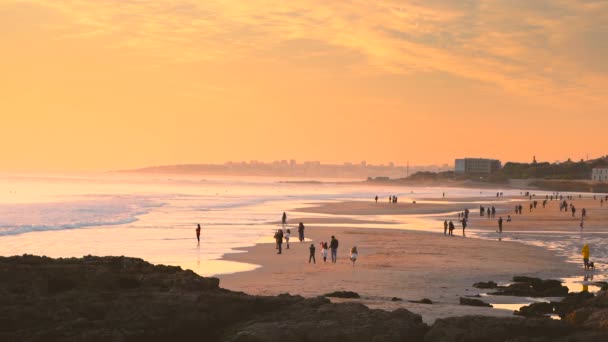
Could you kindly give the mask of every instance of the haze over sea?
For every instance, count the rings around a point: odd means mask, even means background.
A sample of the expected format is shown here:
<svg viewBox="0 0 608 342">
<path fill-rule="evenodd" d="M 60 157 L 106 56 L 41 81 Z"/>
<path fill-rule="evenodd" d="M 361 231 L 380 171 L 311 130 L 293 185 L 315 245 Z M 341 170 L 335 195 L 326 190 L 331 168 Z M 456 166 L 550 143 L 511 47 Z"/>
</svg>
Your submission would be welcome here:
<svg viewBox="0 0 608 342">
<path fill-rule="evenodd" d="M 340 183 L 326 178 L 323 182 L 296 182 L 292 179 L 241 177 L 202 177 L 167 175 L 137 175 L 124 173 L 83 176 L 35 176 L 21 177 L 4 175 L 0 179 L 0 255 L 38 254 L 53 257 L 77 257 L 85 255 L 123 255 L 142 258 L 150 262 L 182 266 L 203 275 L 213 275 L 254 269 L 256 265 L 219 260 L 224 254 L 239 252 L 235 250 L 261 242 L 270 242 L 283 210 L 291 217 L 305 218 L 313 214 L 291 212 L 295 209 L 327 201 L 371 201 L 376 194 L 384 202 L 388 195 L 398 195 L 401 202 L 410 202 L 416 198 L 420 203 L 441 197 L 444 192 L 452 199 L 486 196 L 492 200 L 498 190 L 506 196 L 520 195 L 521 190 L 374 186 L 352 183 Z M 555 250 L 576 262 L 580 259 L 578 252 L 582 239 L 592 241 L 596 252 L 594 258 L 600 266 L 607 263 L 606 247 L 601 233 L 583 235 L 574 229 L 572 233 L 506 232 L 503 238 L 541 246 Z M 365 219 L 379 222 L 360 224 L 349 222 L 348 227 L 407 229 L 441 232 L 442 226 L 437 215 L 367 215 Z M 485 231 L 476 231 L 474 224 L 469 230 L 472 237 L 496 239 L 496 235 Z M 201 244 L 197 246 L 194 232 L 197 222 L 203 225 Z M 357 217 L 345 215 L 337 215 L 344 219 Z M 332 223 L 326 223 L 322 226 L 332 227 Z"/>
</svg>

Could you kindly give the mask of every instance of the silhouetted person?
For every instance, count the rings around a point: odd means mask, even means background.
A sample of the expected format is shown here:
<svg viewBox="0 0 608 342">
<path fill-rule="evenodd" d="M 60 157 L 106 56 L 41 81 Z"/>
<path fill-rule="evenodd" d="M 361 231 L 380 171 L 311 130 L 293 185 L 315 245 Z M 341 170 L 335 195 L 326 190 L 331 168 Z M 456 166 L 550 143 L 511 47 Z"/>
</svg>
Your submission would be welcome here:
<svg viewBox="0 0 608 342">
<path fill-rule="evenodd" d="M 200 242 L 200 238 L 201 228 L 200 224 L 197 224 L 197 228 L 195 229 L 196 233 L 196 237 L 199 244 Z"/>
<path fill-rule="evenodd" d="M 376 194 L 375 199 L 376 204 L 378 201 L 378 197 Z"/>
<path fill-rule="evenodd" d="M 300 222 L 298 228 L 299 241 L 302 242 L 304 242 L 304 230 L 305 228 L 302 222 Z"/>
<path fill-rule="evenodd" d="M 278 229 L 274 236 L 276 243 L 276 249 L 278 249 L 277 255 L 278 254 L 282 254 L 282 249 L 283 233 L 282 229 Z"/>
<path fill-rule="evenodd" d="M 287 216 L 285 212 L 284 212 L 282 216 L 282 225 L 285 226 L 287 222 Z"/>
<path fill-rule="evenodd" d="M 501 233 L 502 233 L 503 227 L 503 221 L 502 217 L 499 217 L 498 224 L 498 229 L 499 227 L 498 232 Z"/>
<path fill-rule="evenodd" d="M 462 231 L 464 237 L 465 235 L 465 230 L 467 226 L 467 221 L 468 220 L 464 219 L 462 221 Z"/>
<path fill-rule="evenodd" d="M 571 207 L 572 217 L 575 217 L 576 208 L 573 206 Z"/>
<path fill-rule="evenodd" d="M 448 224 L 447 220 L 444 220 L 444 235 L 447 235 Z"/>
<path fill-rule="evenodd" d="M 331 239 L 330 246 L 329 246 L 331 250 L 331 255 L 332 263 L 336 263 L 337 261 L 337 252 L 339 243 L 335 236 L 332 236 Z"/>
<path fill-rule="evenodd" d="M 311 244 L 309 248 L 310 252 L 309 259 L 308 263 L 309 262 L 310 264 L 311 260 L 316 264 L 315 253 L 316 248 L 315 248 L 314 244 Z"/>
<path fill-rule="evenodd" d="M 453 236 L 453 231 L 455 228 L 455 227 L 452 221 L 449 221 L 449 236 Z"/>
</svg>

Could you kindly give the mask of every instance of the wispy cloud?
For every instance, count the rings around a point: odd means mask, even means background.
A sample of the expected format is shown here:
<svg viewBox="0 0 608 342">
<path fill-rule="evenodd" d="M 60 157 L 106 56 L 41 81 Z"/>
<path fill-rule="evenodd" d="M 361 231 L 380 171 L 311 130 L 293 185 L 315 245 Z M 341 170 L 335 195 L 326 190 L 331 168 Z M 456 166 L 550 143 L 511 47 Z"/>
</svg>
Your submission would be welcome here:
<svg viewBox="0 0 608 342">
<path fill-rule="evenodd" d="M 43 7 L 55 11 L 65 18 L 65 25 L 51 27 L 57 39 L 109 38 L 110 46 L 126 53 L 139 53 L 174 63 L 214 60 L 293 57 L 294 61 L 318 58 L 337 58 L 347 60 L 347 64 L 370 73 L 405 74 L 419 72 L 439 72 L 484 82 L 510 91 L 540 96 L 571 95 L 597 102 L 608 85 L 608 1 L 568 0 L 476 0 L 462 1 L 440 0 L 319 1 L 273 1 L 269 0 L 221 1 L 76 0 L 67 2 L 44 0 L 8 0 L 3 6 L 22 3 Z M 281 54 L 271 53 L 281 49 Z"/>
</svg>

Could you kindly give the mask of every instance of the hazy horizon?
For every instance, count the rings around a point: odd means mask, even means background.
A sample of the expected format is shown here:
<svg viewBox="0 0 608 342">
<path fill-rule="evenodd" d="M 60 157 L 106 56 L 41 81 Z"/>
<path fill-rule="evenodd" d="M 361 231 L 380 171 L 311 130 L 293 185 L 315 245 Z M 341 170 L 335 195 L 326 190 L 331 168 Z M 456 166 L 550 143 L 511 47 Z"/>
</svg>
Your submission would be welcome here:
<svg viewBox="0 0 608 342">
<path fill-rule="evenodd" d="M 170 2 L 105 0 L 95 1 L 4 0 L 0 2 L 0 34 L 4 46 L 0 67 L 2 73 L 0 110 L 2 114 L 0 171 L 106 171 L 179 164 L 222 163 L 229 161 L 317 160 L 323 163 L 366 162 L 373 164 L 443 165 L 463 156 L 495 158 L 504 161 L 530 162 L 535 155 L 538 161 L 575 160 L 605 156 L 608 98 L 608 2 L 575 0 L 509 1 L 476 0 L 457 2 L 447 0 L 355 2 L 296 1 L 284 2 L 250 0 L 245 2 L 179 0 Z"/>
</svg>

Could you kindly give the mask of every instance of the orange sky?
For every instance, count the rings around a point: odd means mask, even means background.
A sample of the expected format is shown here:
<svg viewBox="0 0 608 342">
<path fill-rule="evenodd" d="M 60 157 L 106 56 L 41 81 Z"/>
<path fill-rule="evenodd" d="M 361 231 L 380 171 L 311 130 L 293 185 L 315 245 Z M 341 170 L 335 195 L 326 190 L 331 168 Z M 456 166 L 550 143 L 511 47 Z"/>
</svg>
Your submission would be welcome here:
<svg viewBox="0 0 608 342">
<path fill-rule="evenodd" d="M 484 156 L 516 161 L 572 159 L 608 154 L 608 136 L 608 1 L 559 0 L 515 1 L 478 0 L 356 1 L 215 1 L 77 0 L 68 2 L 44 0 L 0 0 L 0 170 L 110 170 L 163 164 L 285 159 L 382 163 L 412 164 L 451 163 L 456 156 Z"/>
</svg>

